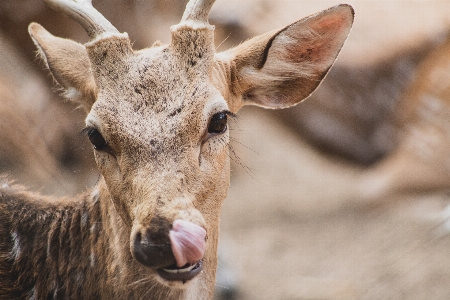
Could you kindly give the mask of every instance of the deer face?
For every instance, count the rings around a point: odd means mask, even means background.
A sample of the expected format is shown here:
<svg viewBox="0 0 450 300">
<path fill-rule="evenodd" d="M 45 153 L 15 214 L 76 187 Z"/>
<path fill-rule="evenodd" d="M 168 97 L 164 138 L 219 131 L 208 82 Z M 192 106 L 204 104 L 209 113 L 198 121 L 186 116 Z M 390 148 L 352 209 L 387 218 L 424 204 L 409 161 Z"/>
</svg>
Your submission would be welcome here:
<svg viewBox="0 0 450 300">
<path fill-rule="evenodd" d="M 195 263 L 203 257 L 205 232 L 210 230 L 206 219 L 211 222 L 218 217 L 221 201 L 225 198 L 229 183 L 228 138 L 227 118 L 230 113 L 227 103 L 206 74 L 192 75 L 179 68 L 180 62 L 171 48 L 166 46 L 135 53 L 128 52 L 122 63 L 112 64 L 113 71 L 107 70 L 109 76 L 116 77 L 114 81 L 98 79 L 101 84 L 97 98 L 86 119 L 87 133 L 94 146 L 97 164 L 106 182 L 116 209 L 131 230 L 131 250 L 137 260 L 151 267 L 165 267 L 174 263 L 171 247 L 169 233 L 175 220 L 184 220 L 199 226 L 192 234 L 198 234 L 203 243 L 193 246 L 199 254 L 194 258 L 177 258 L 177 264 L 180 268 L 187 263 Z M 155 238 L 161 242 L 157 249 L 143 249 L 146 243 L 156 243 Z M 160 259 L 154 259 L 154 252 L 166 253 Z M 103 76 L 103 64 L 98 76 Z"/>
<path fill-rule="evenodd" d="M 84 46 L 74 42 L 54 37 L 37 24 L 30 24 L 30 34 L 55 78 L 72 96 L 80 101 L 88 113 L 85 131 L 93 145 L 97 164 L 105 182 L 114 206 L 130 233 L 130 251 L 136 260 L 151 269 L 166 281 L 186 282 L 200 273 L 204 259 L 214 271 L 216 255 L 218 223 L 221 204 L 226 195 L 229 184 L 228 131 L 227 121 L 242 105 L 250 104 L 273 108 L 287 107 L 296 104 L 309 95 L 318 85 L 333 63 L 347 36 L 353 20 L 353 12 L 349 6 L 339 6 L 297 22 L 285 28 L 259 36 L 223 53 L 214 53 L 214 29 L 207 21 L 208 12 L 214 1 L 190 1 L 180 24 L 172 27 L 172 41 L 170 45 L 155 47 L 133 52 L 127 34 L 121 34 L 93 8 L 88 0 L 52 2 L 48 4 L 76 18 L 91 36 L 92 41 Z"/>
<path fill-rule="evenodd" d="M 229 183 L 228 138 L 227 118 L 231 114 L 226 101 L 212 83 L 209 75 L 213 65 L 207 53 L 198 53 L 204 60 L 197 63 L 184 52 L 180 56 L 174 49 L 173 45 L 156 47 L 137 52 L 132 51 L 127 38 L 121 39 L 116 37 L 96 42 L 94 46 L 87 45 L 87 52 L 91 60 L 93 72 L 98 89 L 96 100 L 92 106 L 86 120 L 86 131 L 93 145 L 97 164 L 104 178 L 116 209 L 130 229 L 130 245 L 133 256 L 144 265 L 159 270 L 165 279 L 188 279 L 198 273 L 172 273 L 163 268 L 176 264 L 177 268 L 197 266 L 193 271 L 197 272 L 201 270 L 199 263 L 205 252 L 207 232 L 215 230 L 221 204 L 226 195 Z M 188 241 L 184 240 L 186 234 L 191 236 Z"/>
</svg>

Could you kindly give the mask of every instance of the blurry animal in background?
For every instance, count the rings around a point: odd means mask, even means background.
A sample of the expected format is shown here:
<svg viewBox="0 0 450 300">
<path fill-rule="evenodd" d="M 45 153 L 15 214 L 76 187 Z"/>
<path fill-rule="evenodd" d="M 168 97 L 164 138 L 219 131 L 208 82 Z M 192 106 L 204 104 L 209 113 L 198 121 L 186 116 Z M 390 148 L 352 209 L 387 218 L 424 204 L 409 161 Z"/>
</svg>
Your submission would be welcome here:
<svg viewBox="0 0 450 300">
<path fill-rule="evenodd" d="M 0 151 L 0 173 L 7 172 L 16 178 L 20 178 L 21 182 L 47 193 L 64 194 L 78 192 L 80 188 L 84 187 L 90 177 L 96 178 L 89 165 L 94 161 L 82 151 L 83 146 L 79 145 L 75 146 L 74 141 L 79 140 L 78 135 L 66 120 L 67 112 L 56 101 L 47 85 L 33 69 L 16 48 L 13 43 L 0 32 Z M 80 114 L 72 113 L 75 117 Z M 78 172 L 81 168 L 84 172 Z"/>
<path fill-rule="evenodd" d="M 415 194 L 441 192 L 448 192 L 450 188 L 450 158 L 448 154 L 450 150 L 450 38 L 447 37 L 445 41 L 428 54 L 421 62 L 416 72 L 413 80 L 406 88 L 400 100 L 394 108 L 395 114 L 394 123 L 397 129 L 396 147 L 380 161 L 369 170 L 363 178 L 362 190 L 367 201 L 371 201 L 389 196 L 401 194 Z"/>
<path fill-rule="evenodd" d="M 80 104 L 87 112 L 85 132 L 93 146 L 96 162 L 101 174 L 99 182 L 92 190 L 72 199 L 54 199 L 27 192 L 5 181 L 0 186 L 0 298 L 44 298 L 131 299 L 146 297 L 154 299 L 207 299 L 212 297 L 217 260 L 218 227 L 221 204 L 226 195 L 229 184 L 228 121 L 243 105 L 255 105 L 270 108 L 281 108 L 295 105 L 313 92 L 331 67 L 346 39 L 353 22 L 353 9 L 347 5 L 340 5 L 294 23 L 284 28 L 261 35 L 225 52 L 215 53 L 214 28 L 207 19 L 213 0 L 190 0 L 180 23 L 171 27 L 172 40 L 169 45 L 155 44 L 150 48 L 133 52 L 127 33 L 121 33 L 91 5 L 91 0 L 45 0 L 50 7 L 68 15 L 84 27 L 90 38 L 86 45 L 55 37 L 35 22 L 29 26 L 29 32 L 43 60 L 68 97 Z"/>
<path fill-rule="evenodd" d="M 325 153 L 343 159 L 347 162 L 365 167 L 375 164 L 388 154 L 397 146 L 399 129 L 395 119 L 398 104 L 404 91 L 411 83 L 417 71 L 418 65 L 431 51 L 437 42 L 428 40 L 415 47 L 408 45 L 394 53 L 389 54 L 380 61 L 367 65 L 335 65 L 330 72 L 327 78 L 310 98 L 301 105 L 285 112 L 276 111 L 274 113 L 280 121 L 296 132 L 304 139 Z"/>
<path fill-rule="evenodd" d="M 371 203 L 403 194 L 414 194 L 444 192 L 450 190 L 450 162 L 445 153 L 450 151 L 449 137 L 450 125 L 448 120 L 450 97 L 448 92 L 450 81 L 450 56 L 448 51 L 450 47 L 450 38 L 440 36 L 415 47 L 408 47 L 372 66 L 361 68 L 345 66 L 336 66 L 332 69 L 324 82 L 312 96 L 300 106 L 287 111 L 283 115 L 279 112 L 274 112 L 278 119 L 310 143 L 334 158 L 338 158 L 361 167 L 361 172 L 358 193 L 362 203 Z"/>
</svg>

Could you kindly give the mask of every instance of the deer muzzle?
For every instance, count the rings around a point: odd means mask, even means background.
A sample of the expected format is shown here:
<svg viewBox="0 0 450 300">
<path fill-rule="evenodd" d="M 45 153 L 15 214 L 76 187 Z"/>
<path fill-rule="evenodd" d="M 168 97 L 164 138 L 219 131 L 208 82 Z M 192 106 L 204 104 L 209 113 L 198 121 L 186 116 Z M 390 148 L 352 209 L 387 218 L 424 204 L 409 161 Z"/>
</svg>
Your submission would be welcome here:
<svg viewBox="0 0 450 300">
<path fill-rule="evenodd" d="M 171 224 L 166 220 L 161 218 L 153 219 L 149 228 L 135 230 L 132 236 L 131 251 L 134 258 L 140 263 L 152 269 L 156 269 L 158 274 L 164 279 L 170 281 L 180 281 L 184 283 L 198 275 L 202 269 L 202 260 L 204 256 L 206 248 L 206 231 L 203 227 L 188 221 L 178 219 Z"/>
</svg>

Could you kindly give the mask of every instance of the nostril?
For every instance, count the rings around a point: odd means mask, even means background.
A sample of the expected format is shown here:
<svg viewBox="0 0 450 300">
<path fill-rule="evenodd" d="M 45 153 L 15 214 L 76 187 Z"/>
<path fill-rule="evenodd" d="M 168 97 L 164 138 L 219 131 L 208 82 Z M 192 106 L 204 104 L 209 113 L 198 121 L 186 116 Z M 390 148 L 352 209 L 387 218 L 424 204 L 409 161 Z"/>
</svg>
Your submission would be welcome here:
<svg viewBox="0 0 450 300">
<path fill-rule="evenodd" d="M 140 250 L 141 238 L 142 236 L 140 232 L 138 232 L 135 234 L 134 241 L 134 248 L 136 248 Z"/>
<path fill-rule="evenodd" d="M 182 267 L 188 263 L 193 264 L 202 259 L 204 255 L 206 247 L 206 230 L 202 227 L 191 222 L 180 220 L 174 220 L 173 227 L 169 234 L 172 250 L 178 267 Z"/>
<path fill-rule="evenodd" d="M 165 241 L 158 239 L 153 239 L 150 230 L 146 230 L 146 234 L 143 234 L 139 231 L 135 233 L 133 243 L 132 254 L 135 259 L 142 264 L 148 267 L 154 268 L 158 268 L 167 266 L 175 263 L 175 259 L 172 251 L 170 241 L 166 237 Z"/>
</svg>

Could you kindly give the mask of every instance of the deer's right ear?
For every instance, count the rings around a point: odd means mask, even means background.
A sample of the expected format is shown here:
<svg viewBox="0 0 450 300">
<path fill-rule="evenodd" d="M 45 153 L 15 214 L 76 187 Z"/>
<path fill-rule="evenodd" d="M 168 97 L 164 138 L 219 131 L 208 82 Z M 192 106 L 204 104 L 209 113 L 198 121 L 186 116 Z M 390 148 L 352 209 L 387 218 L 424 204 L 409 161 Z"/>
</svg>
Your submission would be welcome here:
<svg viewBox="0 0 450 300">
<path fill-rule="evenodd" d="M 96 99 L 97 90 L 90 63 L 85 46 L 71 40 L 59 38 L 52 35 L 40 25 L 32 22 L 29 26 L 29 33 L 34 43 L 38 49 L 38 53 L 43 60 L 57 82 L 65 91 L 64 96 L 81 104 L 88 113 Z"/>
<path fill-rule="evenodd" d="M 228 97 L 230 101 L 229 106 L 232 111 L 236 111 L 244 105 L 255 105 L 267 108 L 282 108 L 295 105 L 310 95 L 318 86 L 334 62 L 349 33 L 353 23 L 354 15 L 352 7 L 348 5 L 339 5 L 296 22 L 284 28 L 255 37 L 228 51 L 217 54 L 216 60 L 221 69 L 228 70 L 228 81 L 225 85 L 234 97 Z M 223 83 L 219 85 L 224 87 Z"/>
</svg>

